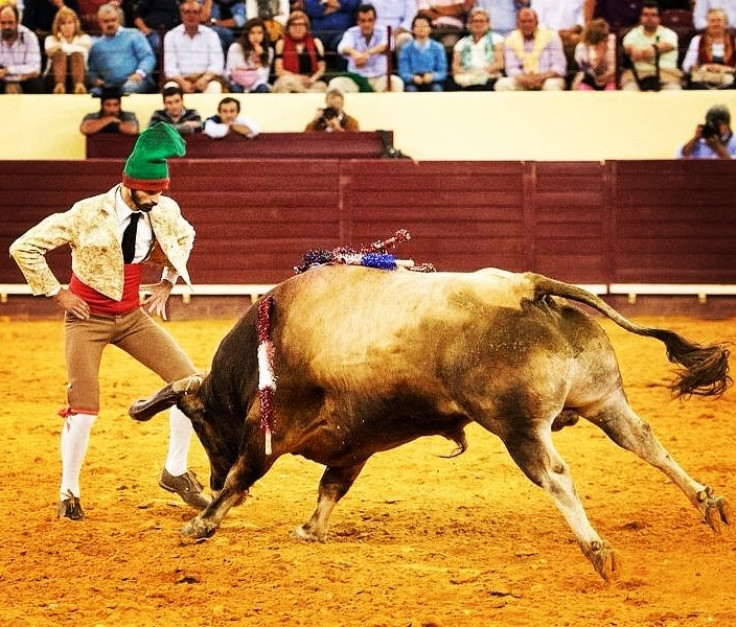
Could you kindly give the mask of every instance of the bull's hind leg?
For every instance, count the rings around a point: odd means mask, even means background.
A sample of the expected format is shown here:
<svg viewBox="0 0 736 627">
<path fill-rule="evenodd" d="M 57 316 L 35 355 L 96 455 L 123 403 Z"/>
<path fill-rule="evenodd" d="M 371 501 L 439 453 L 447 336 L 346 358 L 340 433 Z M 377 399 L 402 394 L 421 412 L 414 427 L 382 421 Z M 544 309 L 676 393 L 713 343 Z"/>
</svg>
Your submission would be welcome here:
<svg viewBox="0 0 736 627">
<path fill-rule="evenodd" d="M 569 469 L 555 448 L 547 425 L 541 426 L 535 431 L 517 431 L 509 434 L 504 438 L 504 442 L 512 458 L 531 481 L 546 491 L 562 514 L 575 535 L 582 552 L 591 562 L 598 573 L 607 581 L 616 579 L 620 576 L 619 564 L 613 549 L 608 543 L 602 540 L 590 523 L 575 489 Z"/>
<path fill-rule="evenodd" d="M 649 424 L 643 420 L 631 409 L 621 391 L 613 397 L 608 399 L 603 406 L 580 411 L 583 416 L 598 426 L 619 446 L 635 453 L 642 459 L 660 470 L 681 489 L 715 532 L 720 534 L 722 524 L 730 524 L 732 519 L 729 505 L 724 498 L 714 495 L 711 488 L 694 480 L 685 472 L 656 438 Z"/>
<path fill-rule="evenodd" d="M 309 541 L 324 541 L 327 530 L 329 518 L 336 504 L 348 491 L 363 468 L 365 463 L 347 467 L 327 467 L 320 481 L 317 507 L 309 520 L 295 530 L 299 538 Z"/>
</svg>

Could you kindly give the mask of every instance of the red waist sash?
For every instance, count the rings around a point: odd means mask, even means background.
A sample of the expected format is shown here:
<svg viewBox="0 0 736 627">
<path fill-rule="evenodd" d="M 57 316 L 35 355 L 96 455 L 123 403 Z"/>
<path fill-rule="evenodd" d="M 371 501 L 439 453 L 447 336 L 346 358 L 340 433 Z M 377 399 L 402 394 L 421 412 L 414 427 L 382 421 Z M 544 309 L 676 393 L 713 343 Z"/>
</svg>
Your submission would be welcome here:
<svg viewBox="0 0 736 627">
<path fill-rule="evenodd" d="M 143 270 L 143 264 L 124 264 L 124 285 L 122 299 L 118 302 L 100 293 L 82 282 L 73 273 L 69 287 L 70 291 L 88 303 L 92 314 L 113 315 L 123 315 L 131 312 L 138 308 L 140 303 L 139 294 Z"/>
</svg>

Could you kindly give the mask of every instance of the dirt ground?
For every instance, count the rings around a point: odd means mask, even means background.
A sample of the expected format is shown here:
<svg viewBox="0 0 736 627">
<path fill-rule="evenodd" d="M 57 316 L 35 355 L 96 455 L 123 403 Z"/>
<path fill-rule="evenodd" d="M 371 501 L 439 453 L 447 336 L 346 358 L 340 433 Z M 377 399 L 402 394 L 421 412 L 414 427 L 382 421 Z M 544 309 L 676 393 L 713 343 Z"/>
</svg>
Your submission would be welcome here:
<svg viewBox="0 0 736 627">
<path fill-rule="evenodd" d="M 625 567 L 623 581 L 610 586 L 601 580 L 579 550 L 565 522 L 550 500 L 515 468 L 498 439 L 474 426 L 468 428 L 469 451 L 456 459 L 441 459 L 455 447 L 441 438 L 428 438 L 374 457 L 334 513 L 327 543 L 303 544 L 292 533 L 312 513 L 321 467 L 300 458 L 284 458 L 252 489 L 252 499 L 229 513 L 215 537 L 202 541 L 184 540 L 178 531 L 193 512 L 156 486 L 168 443 L 165 414 L 141 425 L 126 417 L 129 402 L 158 388 L 159 380 L 121 352 L 109 348 L 103 363 L 103 411 L 94 429 L 82 481 L 83 523 L 56 519 L 61 419 L 55 415 L 65 396 L 60 321 L 19 322 L 0 318 L 0 418 L 2 422 L 0 481 L 0 625 L 252 625 L 361 626 L 478 625 L 665 626 L 736 625 L 736 534 L 732 526 L 718 537 L 702 521 L 680 491 L 659 472 L 617 446 L 587 422 L 554 435 L 594 526 L 616 549 Z M 669 451 L 690 474 L 736 502 L 736 391 L 718 400 L 671 400 L 665 385 L 672 373 L 660 342 L 631 335 L 605 323 L 618 353 L 631 404 L 647 420 Z M 218 342 L 234 321 L 167 322 L 172 333 L 203 369 L 207 367 Z M 636 321 L 670 327 L 700 342 L 734 340 L 734 320 L 698 322 L 681 318 L 645 318 Z M 196 441 L 189 462 L 202 479 L 209 477 L 206 457 Z"/>
</svg>

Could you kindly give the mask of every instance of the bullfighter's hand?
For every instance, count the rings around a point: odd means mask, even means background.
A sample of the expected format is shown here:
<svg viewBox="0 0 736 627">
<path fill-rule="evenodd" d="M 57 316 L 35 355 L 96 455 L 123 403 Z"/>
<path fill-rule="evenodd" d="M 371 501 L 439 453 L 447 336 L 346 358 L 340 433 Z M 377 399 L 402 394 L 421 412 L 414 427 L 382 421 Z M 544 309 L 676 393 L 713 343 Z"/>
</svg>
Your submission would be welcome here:
<svg viewBox="0 0 736 627">
<path fill-rule="evenodd" d="M 157 315 L 167 321 L 166 310 L 166 303 L 173 287 L 173 285 L 170 281 L 162 280 L 159 283 L 145 286 L 145 290 L 151 293 L 141 303 L 142 307 L 151 315 Z"/>
<path fill-rule="evenodd" d="M 84 320 L 88 319 L 90 316 L 90 310 L 88 305 L 83 299 L 67 290 L 62 288 L 53 298 L 53 301 L 63 310 L 79 319 Z"/>
</svg>

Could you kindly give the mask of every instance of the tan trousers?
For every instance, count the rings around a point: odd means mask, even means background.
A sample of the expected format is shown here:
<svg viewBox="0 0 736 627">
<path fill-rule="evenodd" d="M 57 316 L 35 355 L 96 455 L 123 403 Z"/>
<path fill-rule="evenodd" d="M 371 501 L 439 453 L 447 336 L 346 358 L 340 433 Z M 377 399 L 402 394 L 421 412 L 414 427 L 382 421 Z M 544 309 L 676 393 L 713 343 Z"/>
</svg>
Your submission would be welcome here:
<svg viewBox="0 0 736 627">
<path fill-rule="evenodd" d="M 92 315 L 88 320 L 81 320 L 69 314 L 65 315 L 65 354 L 68 376 L 68 403 L 73 413 L 99 414 L 99 369 L 104 348 L 111 343 L 121 349 L 161 377 L 166 383 L 196 373 L 194 365 L 170 335 L 140 308 L 128 314 L 115 316 Z"/>
</svg>

